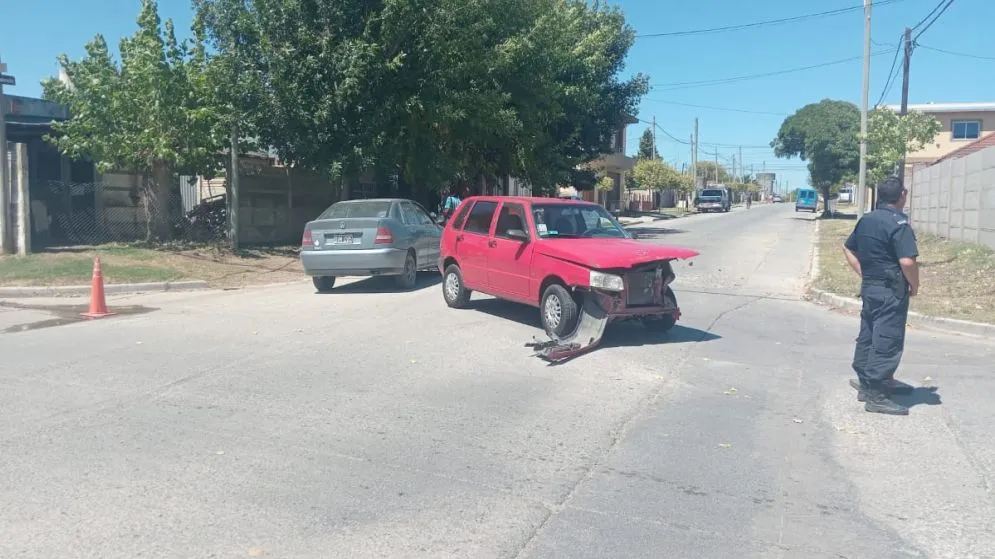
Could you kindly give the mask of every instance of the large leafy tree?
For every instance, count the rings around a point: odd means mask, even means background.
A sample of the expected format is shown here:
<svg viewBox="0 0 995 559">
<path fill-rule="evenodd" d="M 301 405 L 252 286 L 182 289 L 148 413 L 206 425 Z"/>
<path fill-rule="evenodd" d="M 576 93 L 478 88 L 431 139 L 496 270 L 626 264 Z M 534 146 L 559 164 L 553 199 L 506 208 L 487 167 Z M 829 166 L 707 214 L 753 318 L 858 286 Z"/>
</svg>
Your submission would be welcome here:
<svg viewBox="0 0 995 559">
<path fill-rule="evenodd" d="M 44 97 L 69 107 L 71 120 L 52 124 L 56 134 L 48 138 L 66 156 L 93 160 L 100 171 L 123 170 L 142 174 L 149 219 L 148 238 L 170 238 L 173 215 L 172 202 L 178 200 L 174 179 L 175 173 L 210 174 L 221 164 L 220 150 L 224 139 L 217 134 L 217 114 L 209 100 L 209 82 L 203 78 L 206 63 L 201 44 L 182 43 L 177 40 L 172 22 L 168 19 L 163 27 L 155 0 L 142 0 L 137 33 L 120 41 L 120 64 L 115 62 L 103 37 L 98 34 L 86 47 L 86 55 L 80 61 L 71 61 L 63 54 L 58 61 L 69 77 L 70 85 L 51 78 L 43 83 Z"/>
<path fill-rule="evenodd" d="M 646 90 L 646 78 L 619 79 L 634 34 L 617 9 L 575 0 L 314 0 L 201 0 L 197 7 L 218 50 L 231 48 L 227 36 L 247 37 L 251 48 L 242 47 L 240 59 L 261 86 L 253 123 L 261 139 L 277 149 L 282 159 L 301 166 L 351 175 L 371 168 L 413 185 L 438 189 L 453 180 L 476 181 L 508 173 L 526 179 L 539 191 L 573 179 L 577 165 L 607 151 L 609 140 Z"/>
<path fill-rule="evenodd" d="M 834 189 L 838 189 L 842 182 L 855 174 L 859 163 L 859 110 L 853 103 L 826 99 L 817 103 L 806 105 L 784 120 L 776 137 L 771 143 L 776 156 L 780 158 L 796 157 L 807 162 L 811 184 L 822 192 L 824 200 L 828 201 Z M 827 215 L 829 206 L 825 204 Z"/>
<path fill-rule="evenodd" d="M 876 185 L 895 172 L 895 167 L 905 156 L 907 152 L 919 151 L 934 140 L 942 128 L 941 123 L 933 116 L 917 111 L 912 111 L 902 116 L 886 107 L 879 107 L 870 112 L 868 125 L 867 169 L 868 167 L 867 184 Z"/>
</svg>

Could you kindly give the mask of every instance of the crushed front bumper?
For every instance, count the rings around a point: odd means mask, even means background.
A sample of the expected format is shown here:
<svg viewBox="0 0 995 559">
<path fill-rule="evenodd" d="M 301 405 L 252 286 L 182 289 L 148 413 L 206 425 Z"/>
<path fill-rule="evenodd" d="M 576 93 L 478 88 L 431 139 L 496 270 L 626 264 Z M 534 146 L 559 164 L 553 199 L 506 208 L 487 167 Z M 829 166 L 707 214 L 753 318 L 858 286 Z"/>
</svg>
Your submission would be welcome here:
<svg viewBox="0 0 995 559">
<path fill-rule="evenodd" d="M 577 326 L 573 333 L 563 338 L 524 344 L 534 350 L 536 356 L 551 363 L 559 363 L 580 355 L 594 348 L 600 343 L 609 322 L 615 321 L 657 317 L 672 315 L 675 321 L 681 317 L 680 309 L 675 305 L 651 305 L 635 307 L 628 307 L 625 303 L 624 294 L 610 293 L 597 290 L 583 292 L 583 301 Z"/>
</svg>

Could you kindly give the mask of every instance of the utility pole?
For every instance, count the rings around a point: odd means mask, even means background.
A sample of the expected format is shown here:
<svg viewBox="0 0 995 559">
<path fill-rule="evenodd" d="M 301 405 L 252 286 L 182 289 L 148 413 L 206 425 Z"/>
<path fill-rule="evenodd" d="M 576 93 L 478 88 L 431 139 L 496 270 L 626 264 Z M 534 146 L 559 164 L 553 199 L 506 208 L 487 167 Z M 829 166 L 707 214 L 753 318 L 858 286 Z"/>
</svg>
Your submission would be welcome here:
<svg viewBox="0 0 995 559">
<path fill-rule="evenodd" d="M 0 58 L 0 254 L 9 254 L 13 252 L 12 242 L 13 238 L 12 234 L 10 206 L 11 194 L 9 187 L 9 171 L 7 154 L 6 123 L 7 104 L 3 92 L 3 86 L 6 81 L 13 81 L 13 76 L 6 76 L 7 66 Z"/>
<path fill-rule="evenodd" d="M 692 169 L 693 189 L 697 189 L 698 182 L 697 181 L 698 176 L 697 174 L 698 164 L 697 166 L 698 158 L 698 120 L 697 116 L 694 120 L 692 148 Z"/>
<path fill-rule="evenodd" d="M 652 153 L 654 160 L 658 157 L 657 153 L 656 142 L 656 120 L 654 115 L 652 118 L 652 143 L 653 141 L 652 149 Z"/>
<path fill-rule="evenodd" d="M 900 116 L 905 118 L 908 108 L 908 99 L 910 72 L 910 63 L 913 47 L 910 28 L 905 28 L 904 37 L 904 54 L 903 77 L 903 82 L 901 99 Z M 902 158 L 899 165 L 898 176 L 904 187 L 905 179 L 905 161 L 906 153 L 904 148 Z"/>
<path fill-rule="evenodd" d="M 238 138 L 238 126 L 232 126 L 230 139 L 231 147 L 231 158 L 230 169 L 231 173 L 228 179 L 229 195 L 229 211 L 230 241 L 232 250 L 236 250 L 240 249 L 239 228 L 240 200 L 239 183 L 239 161 Z"/>
<path fill-rule="evenodd" d="M 863 69 L 860 119 L 860 137 L 858 187 L 857 197 L 857 213 L 858 217 L 863 215 L 865 206 L 867 165 L 868 102 L 870 70 L 871 30 L 872 0 L 864 0 L 864 34 L 863 57 Z"/>
<path fill-rule="evenodd" d="M 720 182 L 719 177 L 719 171 L 718 152 L 716 147 L 714 154 L 715 160 L 714 158 L 715 164 L 715 181 L 717 184 Z"/>
<path fill-rule="evenodd" d="M 742 146 L 740 146 L 739 149 L 739 157 L 740 171 L 740 175 L 745 175 L 745 171 L 742 152 Z"/>
</svg>

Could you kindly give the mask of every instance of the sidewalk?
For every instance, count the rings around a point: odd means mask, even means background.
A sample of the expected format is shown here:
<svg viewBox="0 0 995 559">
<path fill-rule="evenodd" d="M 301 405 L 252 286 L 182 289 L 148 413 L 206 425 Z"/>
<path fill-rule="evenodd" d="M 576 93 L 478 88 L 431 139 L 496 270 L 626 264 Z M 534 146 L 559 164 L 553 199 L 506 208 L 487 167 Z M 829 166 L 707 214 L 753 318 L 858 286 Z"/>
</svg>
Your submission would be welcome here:
<svg viewBox="0 0 995 559">
<path fill-rule="evenodd" d="M 910 319 L 951 330 L 974 334 L 995 335 L 995 253 L 986 247 L 949 241 L 933 235 L 917 233 L 920 255 L 920 293 L 911 302 Z M 815 250 L 811 284 L 813 298 L 827 304 L 859 310 L 860 279 L 846 263 L 841 247 L 857 222 L 852 215 L 850 219 L 816 220 Z"/>
</svg>

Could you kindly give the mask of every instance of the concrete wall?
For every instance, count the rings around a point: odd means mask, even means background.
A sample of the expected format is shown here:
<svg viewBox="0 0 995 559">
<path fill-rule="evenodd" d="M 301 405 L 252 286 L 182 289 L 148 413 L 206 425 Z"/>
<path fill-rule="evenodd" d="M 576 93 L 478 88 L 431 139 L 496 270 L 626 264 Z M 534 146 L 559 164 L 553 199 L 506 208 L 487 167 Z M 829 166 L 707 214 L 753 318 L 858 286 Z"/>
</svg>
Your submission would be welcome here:
<svg viewBox="0 0 995 559">
<path fill-rule="evenodd" d="M 931 166 L 917 166 L 913 168 L 910 190 L 909 215 L 913 224 L 918 230 L 930 232 L 953 240 L 983 244 L 995 249 L 995 147 L 990 147 L 964 157 L 945 161 Z"/>
</svg>

